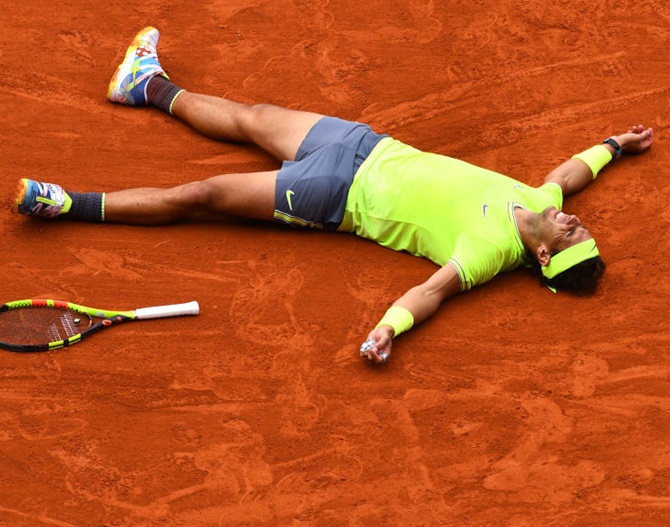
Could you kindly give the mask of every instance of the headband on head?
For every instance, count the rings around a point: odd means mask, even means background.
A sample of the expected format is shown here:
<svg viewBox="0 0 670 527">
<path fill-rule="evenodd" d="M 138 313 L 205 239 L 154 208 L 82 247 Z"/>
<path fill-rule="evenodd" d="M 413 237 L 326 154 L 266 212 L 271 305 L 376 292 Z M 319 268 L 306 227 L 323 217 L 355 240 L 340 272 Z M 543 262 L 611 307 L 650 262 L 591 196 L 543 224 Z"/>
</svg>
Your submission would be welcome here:
<svg viewBox="0 0 670 527">
<path fill-rule="evenodd" d="M 586 260 L 599 256 L 599 252 L 594 239 L 590 239 L 585 241 L 581 242 L 561 251 L 555 255 L 551 257 L 550 261 L 547 266 L 542 265 L 542 273 L 547 279 L 551 279 L 561 273 Z"/>
</svg>

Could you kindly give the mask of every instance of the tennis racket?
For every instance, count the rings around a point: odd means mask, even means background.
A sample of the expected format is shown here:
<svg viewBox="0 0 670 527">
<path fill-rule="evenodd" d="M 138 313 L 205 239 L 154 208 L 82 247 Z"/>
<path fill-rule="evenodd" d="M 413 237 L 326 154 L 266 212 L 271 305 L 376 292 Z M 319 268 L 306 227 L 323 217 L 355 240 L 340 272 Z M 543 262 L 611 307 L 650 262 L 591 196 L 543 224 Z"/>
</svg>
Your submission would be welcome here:
<svg viewBox="0 0 670 527">
<path fill-rule="evenodd" d="M 200 307 L 196 301 L 180 304 L 140 308 L 132 311 L 113 311 L 97 309 L 62 301 L 46 299 L 28 299 L 6 303 L 0 307 L 0 347 L 11 351 L 26 352 L 48 351 L 70 346 L 103 329 L 128 321 L 172 317 L 186 315 L 197 315 Z"/>
</svg>

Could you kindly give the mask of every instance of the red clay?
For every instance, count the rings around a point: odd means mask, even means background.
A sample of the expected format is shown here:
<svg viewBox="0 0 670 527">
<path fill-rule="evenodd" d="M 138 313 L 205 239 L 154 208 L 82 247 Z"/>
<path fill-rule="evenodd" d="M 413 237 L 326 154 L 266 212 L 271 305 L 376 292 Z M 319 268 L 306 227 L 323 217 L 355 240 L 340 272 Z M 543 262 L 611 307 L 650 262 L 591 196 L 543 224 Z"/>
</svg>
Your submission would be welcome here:
<svg viewBox="0 0 670 527">
<path fill-rule="evenodd" d="M 120 325 L 68 350 L 30 355 L 0 353 L 0 526 L 461 526 L 658 526 L 670 524 L 670 425 L 668 281 L 670 245 L 667 48 L 670 37 L 670 8 L 662 1 L 616 3 L 548 0 L 362 2 L 221 0 L 124 3 L 9 1 L 0 20 L 1 183 L 9 200 L 18 177 L 55 181 L 75 190 L 114 190 L 138 185 L 169 186 L 226 172 L 269 169 L 277 164 L 258 150 L 208 141 L 157 111 L 126 108 L 105 101 L 107 82 L 136 31 L 150 23 L 162 30 L 159 53 L 173 80 L 188 89 L 255 102 L 269 102 L 362 120 L 419 148 L 455 156 L 534 184 L 571 155 L 638 122 L 655 128 L 656 142 L 649 154 L 612 163 L 592 187 L 565 204 L 595 235 L 609 268 L 597 295 L 586 299 L 551 294 L 522 269 L 447 303 L 436 317 L 397 340 L 393 357 L 384 368 L 373 367 L 358 357 L 357 348 L 392 301 L 435 270 L 432 264 L 347 235 L 303 232 L 251 223 L 140 228 L 37 221 L 0 213 L 2 301 L 42 296 L 116 309 L 199 300 L 200 317 Z"/>
</svg>

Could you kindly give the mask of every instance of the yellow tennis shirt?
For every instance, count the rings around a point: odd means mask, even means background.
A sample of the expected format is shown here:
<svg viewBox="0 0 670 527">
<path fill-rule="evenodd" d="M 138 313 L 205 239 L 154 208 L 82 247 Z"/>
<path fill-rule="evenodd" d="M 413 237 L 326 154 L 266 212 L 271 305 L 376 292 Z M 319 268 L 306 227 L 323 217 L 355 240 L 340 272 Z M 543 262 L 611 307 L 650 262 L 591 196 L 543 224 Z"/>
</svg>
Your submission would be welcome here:
<svg viewBox="0 0 670 527">
<path fill-rule="evenodd" d="M 343 221 L 338 230 L 351 232 L 387 247 L 427 258 L 439 265 L 452 264 L 459 274 L 462 291 L 486 282 L 500 272 L 511 270 L 526 262 L 525 251 L 516 223 L 514 208 L 519 207 L 539 213 L 549 206 L 562 207 L 563 196 L 559 185 L 550 182 L 538 188 L 533 188 L 508 177 L 453 158 L 420 151 L 388 136 L 378 144 L 358 170 L 348 194 Z"/>
</svg>

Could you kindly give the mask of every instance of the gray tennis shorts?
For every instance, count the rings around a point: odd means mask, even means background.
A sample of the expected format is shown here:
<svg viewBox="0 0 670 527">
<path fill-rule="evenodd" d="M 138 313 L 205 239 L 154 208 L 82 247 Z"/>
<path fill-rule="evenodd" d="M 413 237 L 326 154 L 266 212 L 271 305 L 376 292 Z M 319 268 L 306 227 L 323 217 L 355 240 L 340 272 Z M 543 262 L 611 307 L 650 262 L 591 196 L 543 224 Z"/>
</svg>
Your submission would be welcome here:
<svg viewBox="0 0 670 527">
<path fill-rule="evenodd" d="M 276 185 L 274 219 L 291 225 L 328 230 L 336 230 L 343 219 L 347 196 L 357 170 L 379 141 L 387 136 L 375 133 L 368 125 L 326 116 L 316 123 L 308 133 L 298 150 L 295 161 L 285 161 L 278 173 Z"/>
</svg>

